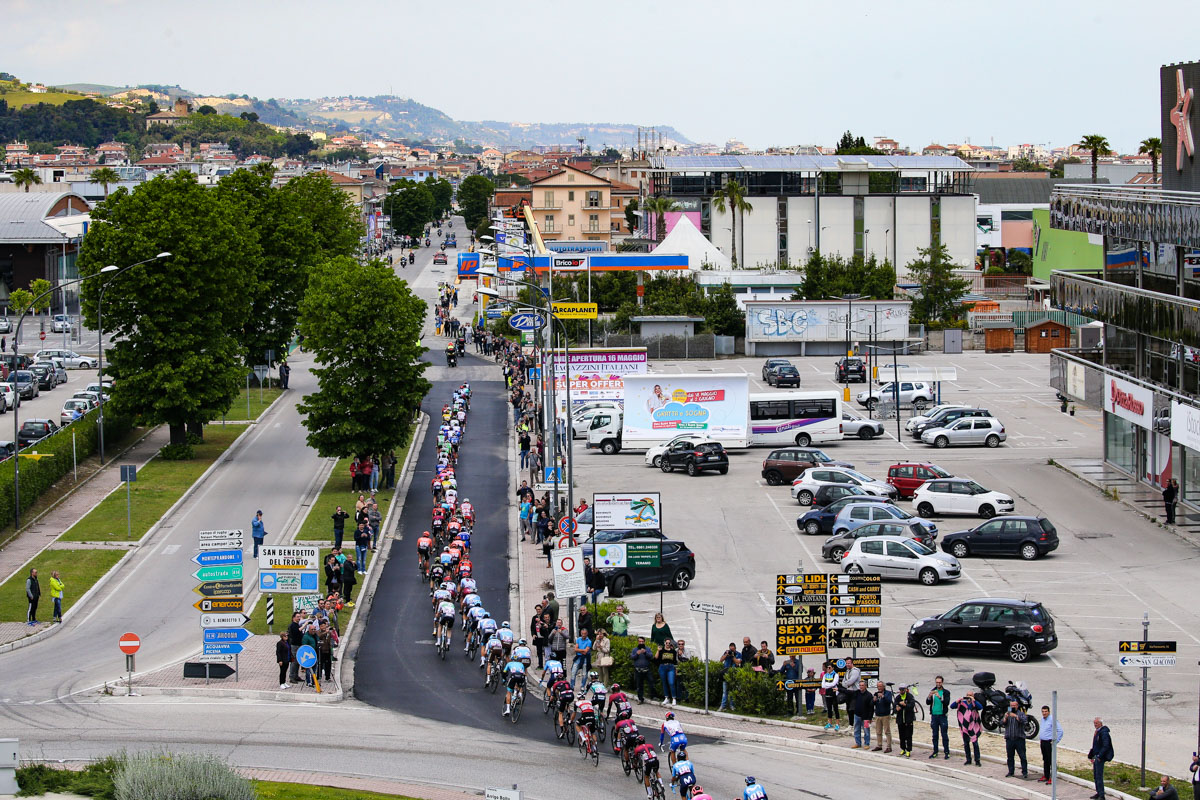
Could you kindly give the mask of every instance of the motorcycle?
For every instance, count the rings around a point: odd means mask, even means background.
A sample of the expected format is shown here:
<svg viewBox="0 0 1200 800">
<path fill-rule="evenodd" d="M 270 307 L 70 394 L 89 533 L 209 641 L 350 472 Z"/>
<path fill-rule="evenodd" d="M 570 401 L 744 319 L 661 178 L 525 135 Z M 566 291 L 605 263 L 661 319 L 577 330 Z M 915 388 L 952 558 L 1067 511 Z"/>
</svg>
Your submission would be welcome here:
<svg viewBox="0 0 1200 800">
<path fill-rule="evenodd" d="M 415 263 L 415 252 L 410 252 L 408 256 L 408 262 L 410 265 Z"/>
<path fill-rule="evenodd" d="M 1032 698 L 1024 683 L 1009 681 L 1004 691 L 994 688 L 996 680 L 994 673 L 988 672 L 978 672 L 973 675 L 972 681 L 981 691 L 975 693 L 975 698 L 983 707 L 980 716 L 983 727 L 990 732 L 996 731 L 1002 724 L 1004 714 L 1008 711 L 1011 700 L 1017 700 L 1019 709 L 1027 715 L 1032 705 Z M 1039 732 L 1039 722 L 1031 715 L 1026 718 L 1023 728 L 1025 739 L 1035 739 Z"/>
<path fill-rule="evenodd" d="M 465 339 L 460 337 L 457 341 L 457 347 L 456 345 L 457 354 L 460 356 L 465 354 Z"/>
<path fill-rule="evenodd" d="M 428 248 L 431 244 L 431 240 L 427 237 L 424 241 L 424 246 Z"/>
<path fill-rule="evenodd" d="M 437 232 L 437 234 L 440 238 L 443 234 L 442 229 L 438 227 Z"/>
</svg>

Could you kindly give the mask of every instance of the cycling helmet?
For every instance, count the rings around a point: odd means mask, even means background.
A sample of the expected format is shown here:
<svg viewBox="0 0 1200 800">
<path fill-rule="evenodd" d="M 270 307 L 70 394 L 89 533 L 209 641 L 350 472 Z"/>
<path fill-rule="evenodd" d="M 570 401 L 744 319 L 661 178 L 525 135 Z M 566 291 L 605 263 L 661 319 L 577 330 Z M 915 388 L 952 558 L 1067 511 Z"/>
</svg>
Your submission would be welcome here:
<svg viewBox="0 0 1200 800">
<path fill-rule="evenodd" d="M 431 536 L 430 531 L 427 530 L 423 532 L 423 536 L 425 537 L 429 537 Z"/>
<path fill-rule="evenodd" d="M 510 628 L 510 625 L 509 621 L 503 621 L 501 625 L 501 627 L 506 629 Z"/>
<path fill-rule="evenodd" d="M 640 745 L 645 744 L 646 741 L 644 735 L 638 734 L 635 741 Z"/>
<path fill-rule="evenodd" d="M 614 683 L 611 688 L 611 689 L 614 693 L 620 691 L 621 687 L 619 683 Z"/>
<path fill-rule="evenodd" d="M 447 553 L 449 553 L 450 549 L 449 546 L 444 546 L 442 552 Z"/>
<path fill-rule="evenodd" d="M 588 680 L 594 681 L 598 678 L 598 674 L 594 669 L 588 673 Z"/>
<path fill-rule="evenodd" d="M 665 719 L 668 720 L 672 720 L 676 717 L 675 716 L 673 712 L 668 711 L 666 714 Z"/>
<path fill-rule="evenodd" d="M 692 786 L 692 795 L 694 796 L 699 795 L 704 793 L 703 788 L 697 784 Z"/>
<path fill-rule="evenodd" d="M 464 504 L 470 502 L 469 498 L 464 497 L 462 501 Z"/>
<path fill-rule="evenodd" d="M 518 642 L 518 646 L 526 646 L 526 640 L 525 638 L 521 638 Z"/>
<path fill-rule="evenodd" d="M 482 618 L 489 618 L 491 617 L 490 612 L 485 611 L 482 616 L 484 617 Z"/>
<path fill-rule="evenodd" d="M 746 776 L 745 781 L 746 785 L 749 786 L 754 784 L 757 782 L 753 776 Z"/>
</svg>

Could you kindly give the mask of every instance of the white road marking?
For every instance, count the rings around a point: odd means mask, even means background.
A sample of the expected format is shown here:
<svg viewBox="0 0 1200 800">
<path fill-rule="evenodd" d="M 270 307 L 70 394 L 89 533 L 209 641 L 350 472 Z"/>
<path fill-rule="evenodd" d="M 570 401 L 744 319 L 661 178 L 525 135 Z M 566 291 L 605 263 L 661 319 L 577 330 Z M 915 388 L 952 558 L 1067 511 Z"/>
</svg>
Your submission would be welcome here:
<svg viewBox="0 0 1200 800">
<path fill-rule="evenodd" d="M 1046 384 L 1040 384 L 1029 380 L 1021 376 L 1017 376 L 1021 380 L 1032 386 L 1039 388 L 1047 388 Z"/>
<path fill-rule="evenodd" d="M 175 544 L 164 546 L 161 551 L 161 555 L 170 555 L 175 553 L 180 549 L 180 545 Z"/>
<path fill-rule="evenodd" d="M 998 384 L 985 378 L 980 379 L 987 383 L 996 388 L 1003 388 Z"/>
<path fill-rule="evenodd" d="M 797 540 L 807 559 L 814 565 L 820 562 L 808 548 L 803 536 L 795 526 L 795 520 L 788 520 L 786 516 L 771 495 L 771 494 L 764 492 L 784 523 L 792 532 L 796 536 Z"/>
</svg>

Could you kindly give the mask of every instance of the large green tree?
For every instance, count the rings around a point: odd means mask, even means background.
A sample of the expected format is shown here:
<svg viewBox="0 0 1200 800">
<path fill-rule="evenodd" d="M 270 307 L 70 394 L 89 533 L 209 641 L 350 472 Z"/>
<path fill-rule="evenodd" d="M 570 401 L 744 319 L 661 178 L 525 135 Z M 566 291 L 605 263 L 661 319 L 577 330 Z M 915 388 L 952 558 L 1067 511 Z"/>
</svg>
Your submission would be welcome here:
<svg viewBox="0 0 1200 800">
<path fill-rule="evenodd" d="M 41 184 L 42 180 L 35 170 L 28 168 L 22 168 L 14 171 L 11 175 L 12 183 L 16 186 L 22 188 L 25 192 L 29 191 L 30 186 Z"/>
<path fill-rule="evenodd" d="M 1149 155 L 1152 161 L 1153 183 L 1158 185 L 1158 173 L 1159 161 L 1162 151 L 1162 143 L 1160 137 L 1150 137 L 1141 141 L 1138 152 L 1140 154 L 1145 154 Z"/>
<path fill-rule="evenodd" d="M 437 179 L 429 178 L 425 182 L 433 198 L 433 213 L 436 218 L 443 218 L 452 211 L 453 187 L 447 179 Z"/>
<path fill-rule="evenodd" d="M 301 309 L 301 331 L 317 365 L 313 370 L 318 382 L 318 392 L 305 396 L 299 409 L 304 415 L 308 443 L 325 458 L 378 453 L 403 446 L 411 430 L 415 412 L 431 384 L 421 375 L 428 364 L 419 360 L 423 350 L 419 342 L 426 306 L 390 268 L 375 262 L 364 264 L 344 255 L 319 264 L 313 272 Z"/>
<path fill-rule="evenodd" d="M 427 224 L 433 219 L 435 200 L 431 187 L 427 184 L 404 181 L 392 187 L 383 201 L 383 211 L 390 216 L 392 228 L 397 233 L 414 237 L 421 236 Z"/>
<path fill-rule="evenodd" d="M 909 263 L 906 268 L 911 280 L 919 285 L 921 294 L 913 303 L 913 314 L 915 321 L 923 323 L 938 322 L 952 322 L 962 317 L 963 311 L 960 299 L 970 285 L 967 280 L 957 277 L 954 273 L 955 265 L 951 263 L 947 248 L 944 244 L 937 244 L 918 250 L 919 258 Z"/>
<path fill-rule="evenodd" d="M 199 185 L 193 174 L 183 171 L 146 182 L 131 193 L 121 188 L 92 212 L 92 224 L 80 250 L 79 273 L 92 276 L 106 265 L 128 266 L 169 250 L 171 257 L 80 284 L 84 319 L 91 328 L 97 326 L 97 301 L 102 280 L 104 284 L 103 323 L 115 342 L 108 351 L 107 371 L 115 380 L 112 401 L 119 412 L 141 417 L 146 424 L 167 423 L 173 444 L 183 443 L 188 428 L 199 434 L 202 424 L 228 411 L 246 374 L 239 337 L 249 311 L 243 260 L 251 249 L 245 227 L 230 204 L 223 202 L 219 193 Z"/>
<path fill-rule="evenodd" d="M 120 182 L 120 175 L 116 170 L 110 167 L 100 167 L 91 173 L 90 178 L 92 182 L 101 184 L 104 189 L 105 197 L 108 197 L 110 185 Z"/>
<path fill-rule="evenodd" d="M 289 211 L 303 219 L 316 236 L 316 249 L 309 254 L 312 262 L 355 252 L 364 231 L 360 212 L 344 191 L 333 185 L 328 175 L 313 172 L 290 180 L 282 189 L 287 197 Z"/>
<path fill-rule="evenodd" d="M 821 300 L 830 297 L 841 297 L 848 294 L 856 294 L 873 299 L 892 299 L 896 275 L 892 266 L 889 262 L 879 262 L 873 254 L 865 259 L 859 254 L 848 260 L 838 255 L 825 255 L 813 251 L 805 265 L 804 280 L 793 299 Z"/>
<path fill-rule="evenodd" d="M 1098 165 L 1100 157 L 1111 155 L 1112 152 L 1108 140 L 1104 136 L 1096 134 L 1082 136 L 1079 146 L 1088 150 L 1091 155 L 1091 162 L 1092 184 L 1098 183 Z"/>
<path fill-rule="evenodd" d="M 458 202 L 466 224 L 472 230 L 477 228 L 481 220 L 486 218 L 489 204 L 495 192 L 495 185 L 486 178 L 480 175 L 472 175 L 463 180 L 458 189 Z"/>
</svg>

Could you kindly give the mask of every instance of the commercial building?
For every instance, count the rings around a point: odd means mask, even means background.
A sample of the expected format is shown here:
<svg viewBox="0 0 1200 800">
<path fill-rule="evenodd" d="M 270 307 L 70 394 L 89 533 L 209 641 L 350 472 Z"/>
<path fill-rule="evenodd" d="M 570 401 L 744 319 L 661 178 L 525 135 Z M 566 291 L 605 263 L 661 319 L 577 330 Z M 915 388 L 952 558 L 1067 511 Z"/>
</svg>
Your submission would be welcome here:
<svg viewBox="0 0 1200 800">
<path fill-rule="evenodd" d="M 564 166 L 561 170 L 530 184 L 531 210 L 544 241 L 586 241 L 603 243 L 607 247 L 611 242 L 614 220 L 619 228 L 624 219 L 624 208 L 618 209 L 612 204 L 612 185 L 610 181 L 569 166 Z"/>
<path fill-rule="evenodd" d="M 48 279 L 55 285 L 78 277 L 76 259 L 82 232 L 68 233 L 48 222 L 60 222 L 67 217 L 86 214 L 91 210 L 88 204 L 80 195 L 60 189 L 56 192 L 10 193 L 0 194 L 0 304 L 7 305 L 10 292 L 18 288 L 28 288 L 35 279 Z M 64 290 L 66 297 L 53 297 L 54 308 L 60 308 L 62 303 L 74 308 L 77 302 L 76 286 Z"/>
<path fill-rule="evenodd" d="M 1193 87 L 1200 86 L 1200 62 L 1164 66 L 1160 73 L 1162 132 L 1162 188 L 1127 186 L 1057 186 L 1051 199 L 1050 222 L 1054 228 L 1088 234 L 1103 241 L 1105 264 L 1093 273 L 1051 272 L 1051 302 L 1057 307 L 1087 315 L 1104 324 L 1103 337 L 1098 347 L 1052 351 L 1052 385 L 1068 396 L 1104 409 L 1104 456 L 1107 463 L 1147 483 L 1162 486 L 1172 478 L 1179 479 L 1182 501 L 1200 507 L 1200 252 L 1200 168 L 1195 159 Z"/>
</svg>

